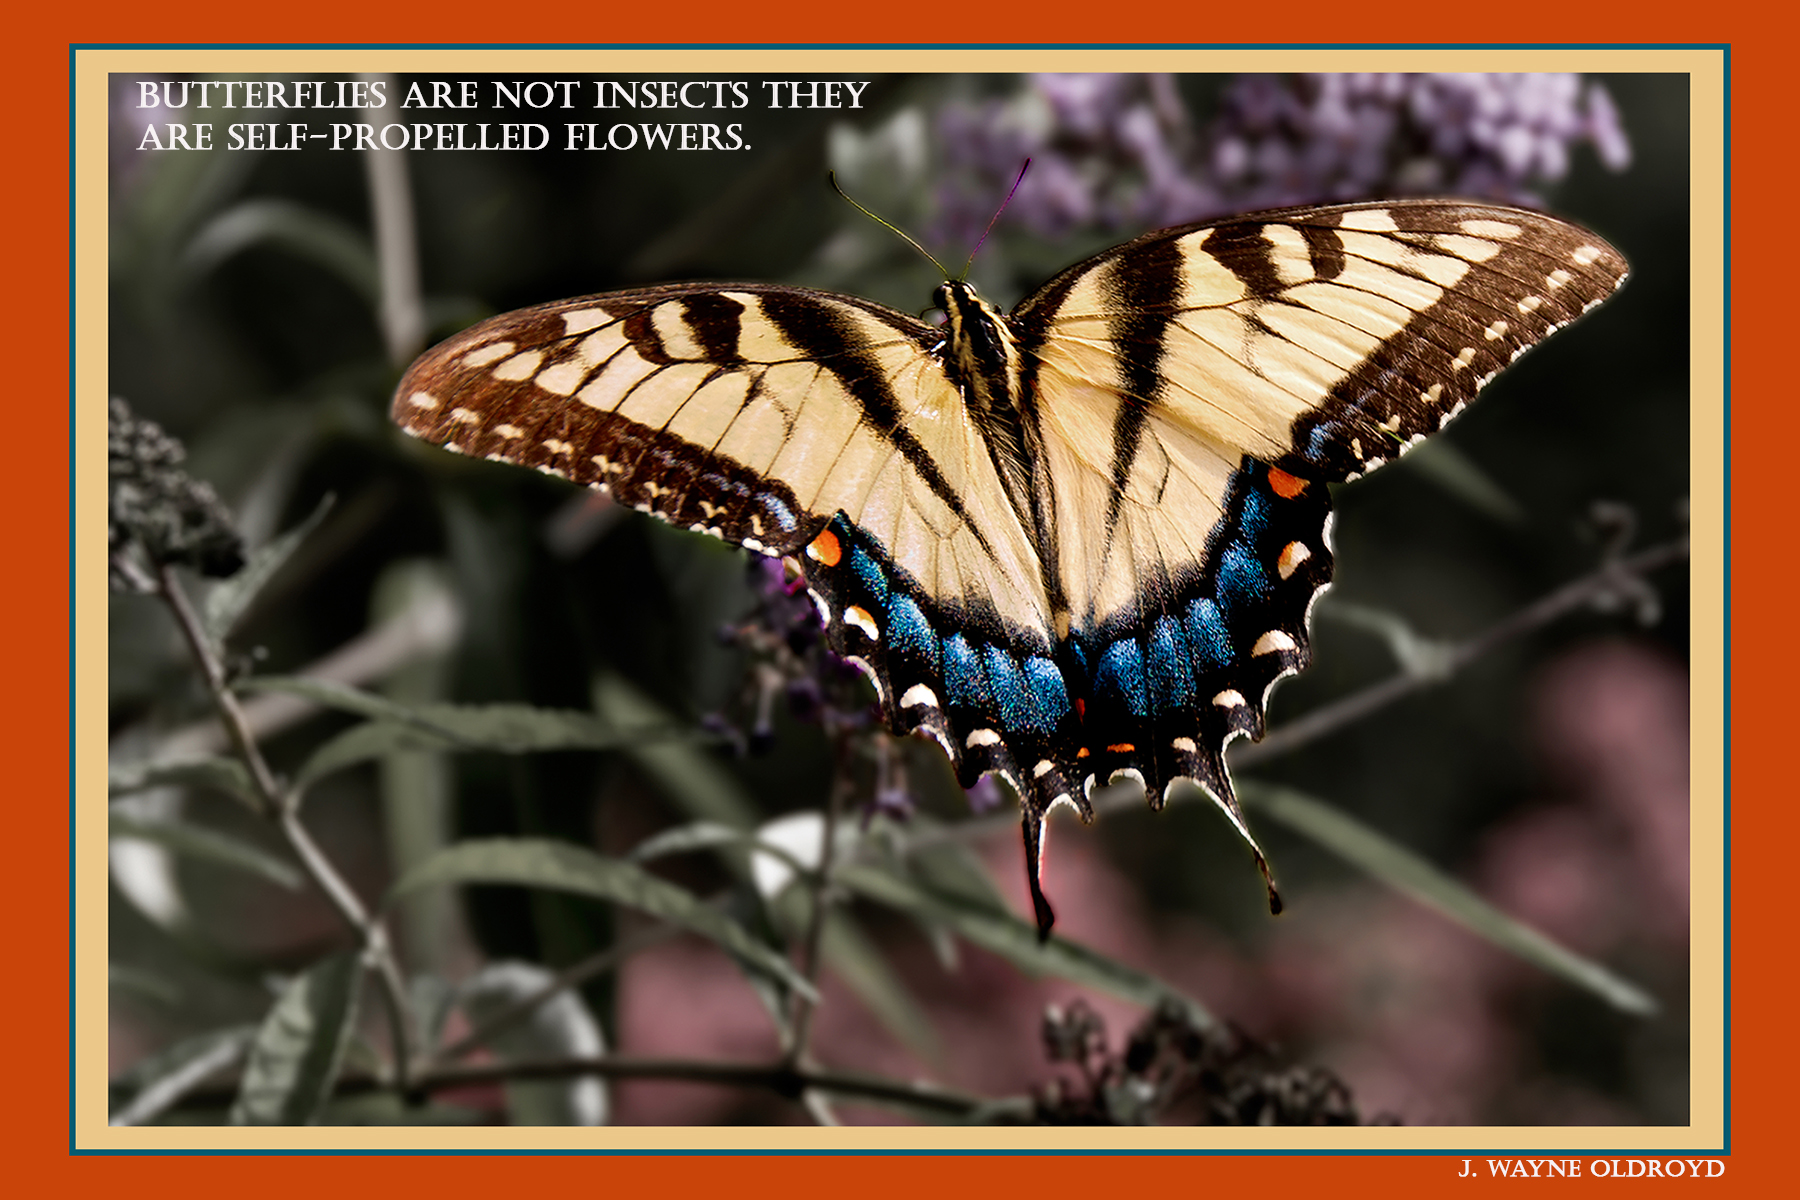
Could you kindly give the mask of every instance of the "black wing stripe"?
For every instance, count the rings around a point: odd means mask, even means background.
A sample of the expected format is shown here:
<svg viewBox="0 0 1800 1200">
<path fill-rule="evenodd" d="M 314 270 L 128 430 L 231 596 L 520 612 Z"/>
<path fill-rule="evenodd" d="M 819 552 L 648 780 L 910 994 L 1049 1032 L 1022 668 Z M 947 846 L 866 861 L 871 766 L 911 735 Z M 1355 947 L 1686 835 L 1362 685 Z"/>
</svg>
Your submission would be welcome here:
<svg viewBox="0 0 1800 1200">
<path fill-rule="evenodd" d="M 1183 284 L 1182 256 L 1173 242 L 1148 255 L 1129 272 L 1116 265 L 1110 270 L 1101 290 L 1113 307 L 1107 318 L 1108 334 L 1114 344 L 1118 370 L 1123 389 L 1114 423 L 1112 465 L 1113 490 L 1107 515 L 1107 536 L 1116 528 L 1132 466 L 1138 450 L 1149 405 L 1159 402 L 1164 385 L 1162 366 L 1167 327 Z"/>
<path fill-rule="evenodd" d="M 935 461 L 905 425 L 892 386 L 869 340 L 861 329 L 842 319 L 836 307 L 819 303 L 802 294 L 764 293 L 761 298 L 764 313 L 776 324 L 782 335 L 805 357 L 831 372 L 861 408 L 864 420 L 893 446 L 931 491 L 971 532 L 986 553 L 993 553 L 989 541 Z"/>
</svg>

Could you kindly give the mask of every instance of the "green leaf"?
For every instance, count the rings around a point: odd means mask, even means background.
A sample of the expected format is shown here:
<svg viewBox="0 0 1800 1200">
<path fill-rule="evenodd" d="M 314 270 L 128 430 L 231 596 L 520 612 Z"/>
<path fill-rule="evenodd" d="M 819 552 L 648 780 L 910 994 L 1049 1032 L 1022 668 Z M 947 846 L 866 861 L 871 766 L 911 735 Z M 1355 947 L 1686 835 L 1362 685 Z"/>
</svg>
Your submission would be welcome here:
<svg viewBox="0 0 1800 1200">
<path fill-rule="evenodd" d="M 169 760 L 110 767 L 108 777 L 109 793 L 116 798 L 164 786 L 190 786 L 210 788 L 239 799 L 255 803 L 258 799 L 248 773 L 241 762 L 235 758 L 204 757 L 200 758 Z"/>
<path fill-rule="evenodd" d="M 1653 1015 L 1660 1006 L 1648 993 L 1599 964 L 1572 951 L 1534 929 L 1505 915 L 1434 865 L 1338 809 L 1297 791 L 1249 780 L 1238 781 L 1238 793 L 1248 803 L 1382 881 L 1434 909 L 1509 952 L 1587 990 L 1622 1011 L 1638 1015 Z"/>
<path fill-rule="evenodd" d="M 518 705 L 462 706 L 437 704 L 410 709 L 404 720 L 381 719 L 351 728 L 320 746 L 302 767 L 297 780 L 303 786 L 338 770 L 396 752 L 415 751 L 525 753 L 558 750 L 618 750 L 660 740 L 672 741 L 694 737 L 694 731 L 672 727 L 613 729 L 586 713 Z"/>
<path fill-rule="evenodd" d="M 388 892 L 387 904 L 417 889 L 437 884 L 502 883 L 574 892 L 624 905 L 706 936 L 732 954 L 810 996 L 817 995 L 809 983 L 795 971 L 788 961 L 751 936 L 744 928 L 686 890 L 658 878 L 627 861 L 604 857 L 582 847 L 543 838 L 469 840 L 447 849 L 406 873 Z"/>
<path fill-rule="evenodd" d="M 346 712 L 372 719 L 386 719 L 417 724 L 424 728 L 432 728 L 416 717 L 413 708 L 373 693 L 331 680 L 312 677 L 288 676 L 254 676 L 237 681 L 234 686 L 236 690 L 250 692 L 267 691 L 297 696 L 325 708 Z M 452 736 L 444 730 L 445 737 Z"/>
<path fill-rule="evenodd" d="M 283 199 L 263 198 L 244 201 L 227 208 L 203 224 L 183 250 L 181 266 L 194 275 L 205 275 L 231 256 L 257 245 L 273 245 L 314 263 L 337 276 L 374 305 L 378 300 L 379 288 L 374 252 L 367 239 L 351 226 L 322 211 Z"/>
<path fill-rule="evenodd" d="M 139 1062 L 112 1083 L 110 1091 L 131 1096 L 129 1100 L 113 1108 L 108 1120 L 112 1126 L 132 1126 L 144 1124 L 171 1108 L 194 1089 L 218 1073 L 237 1065 L 257 1032 L 255 1026 L 244 1025 L 191 1036 Z"/>
<path fill-rule="evenodd" d="M 109 816 L 109 837 L 134 839 L 158 844 L 175 853 L 250 873 L 292 890 L 299 890 L 304 885 L 304 876 L 297 867 L 254 844 L 227 833 L 173 820 L 145 820 L 114 811 Z"/>
<path fill-rule="evenodd" d="M 641 863 L 664 857 L 727 846 L 745 848 L 755 844 L 755 836 L 742 830 L 711 821 L 697 821 L 665 830 L 637 844 L 627 856 L 630 861 Z"/>
<path fill-rule="evenodd" d="M 327 495 L 308 518 L 255 551 L 238 572 L 214 586 L 206 597 L 202 623 L 210 640 L 216 644 L 222 643 L 255 600 L 257 596 L 303 542 L 323 520 L 332 506 L 333 498 Z"/>
<path fill-rule="evenodd" d="M 968 942 L 991 951 L 1034 974 L 1047 974 L 1112 993 L 1149 1009 L 1170 998 L 1184 1007 L 1195 1023 L 1209 1028 L 1216 1023 L 1203 1007 L 1162 980 L 1109 959 L 1060 936 L 1040 945 L 1036 927 L 1007 912 L 996 912 L 969 898 L 932 890 L 879 869 L 858 865 L 841 867 L 833 872 L 833 881 L 870 900 L 924 919 L 942 923 Z"/>
<path fill-rule="evenodd" d="M 314 1122 L 330 1097 L 355 1023 L 357 988 L 361 972 L 360 955 L 349 951 L 322 960 L 290 983 L 259 1028 L 229 1121 L 238 1125 L 302 1125 Z"/>
<path fill-rule="evenodd" d="M 1428 439 L 1408 453 L 1402 461 L 1422 479 L 1499 523 L 1519 527 L 1525 524 L 1525 514 L 1521 506 L 1472 459 L 1444 437 Z"/>
</svg>

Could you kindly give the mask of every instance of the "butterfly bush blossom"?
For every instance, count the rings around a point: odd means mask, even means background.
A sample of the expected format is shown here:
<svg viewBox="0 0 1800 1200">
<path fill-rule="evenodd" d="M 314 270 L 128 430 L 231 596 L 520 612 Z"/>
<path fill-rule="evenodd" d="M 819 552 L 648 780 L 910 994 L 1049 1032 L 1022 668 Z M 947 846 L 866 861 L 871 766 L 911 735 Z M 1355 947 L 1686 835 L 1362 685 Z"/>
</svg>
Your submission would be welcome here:
<svg viewBox="0 0 1800 1200">
<path fill-rule="evenodd" d="M 783 698 L 794 720 L 823 726 L 829 734 L 874 727 L 877 714 L 862 690 L 860 673 L 847 662 L 827 650 L 820 614 L 802 582 L 788 573 L 781 560 L 753 557 L 747 569 L 755 608 L 744 619 L 719 629 L 720 642 L 744 653 L 749 663 L 743 690 L 734 706 L 736 719 L 725 713 L 708 714 L 702 724 L 741 752 L 762 753 L 774 743 L 775 702 Z"/>
<path fill-rule="evenodd" d="M 117 590 L 143 590 L 151 572 L 163 566 L 181 565 L 215 578 L 230 575 L 243 565 L 242 542 L 229 514 L 209 485 L 194 479 L 184 470 L 185 448 L 153 421 L 136 416 L 123 398 L 112 397 L 108 410 L 110 583 Z"/>
<path fill-rule="evenodd" d="M 1444 194 L 1539 205 L 1538 189 L 1565 177 L 1575 148 L 1589 143 L 1603 165 L 1617 172 L 1630 164 L 1630 146 L 1605 86 L 1571 73 L 1317 74 L 1239 76 L 1224 86 L 1212 121 L 1197 125 L 1170 75 L 1042 74 L 1010 96 L 948 103 L 936 114 L 939 142 L 950 169 L 938 199 L 938 236 L 972 244 L 1026 158 L 1033 160 L 1008 210 L 1007 219 L 1049 237 L 1080 228 L 1143 230 L 1276 206 L 1396 195 Z"/>
</svg>

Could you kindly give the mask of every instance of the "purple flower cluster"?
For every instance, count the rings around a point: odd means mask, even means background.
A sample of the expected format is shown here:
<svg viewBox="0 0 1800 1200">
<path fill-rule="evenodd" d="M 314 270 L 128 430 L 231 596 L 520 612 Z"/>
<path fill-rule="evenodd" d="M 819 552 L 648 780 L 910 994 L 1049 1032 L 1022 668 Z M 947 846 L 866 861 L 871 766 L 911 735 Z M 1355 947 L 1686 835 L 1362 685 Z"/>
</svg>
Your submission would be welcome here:
<svg viewBox="0 0 1800 1200">
<path fill-rule="evenodd" d="M 1239 76 L 1225 86 L 1212 121 L 1199 125 L 1168 75 L 1061 74 L 1031 76 L 1010 96 L 946 104 L 936 118 L 947 167 L 935 234 L 972 245 L 1025 158 L 1033 162 L 1008 211 L 1008 220 L 1053 237 L 1075 228 L 1146 229 L 1282 205 L 1394 195 L 1440 194 L 1538 204 L 1537 189 L 1565 177 L 1574 147 L 1590 143 L 1602 164 L 1615 172 L 1629 165 L 1630 146 L 1605 87 L 1570 73 L 1319 73 Z"/>
<path fill-rule="evenodd" d="M 1036 1088 L 1034 1118 L 1038 1123 L 1132 1125 L 1180 1122 L 1221 1125 L 1354 1125 L 1362 1123 L 1347 1085 L 1330 1072 L 1318 1067 L 1281 1066 L 1272 1052 L 1237 1030 L 1197 1024 L 1180 1005 L 1167 1000 L 1146 1016 L 1116 1055 L 1108 1049 L 1105 1022 L 1093 1008 L 1078 999 L 1064 1009 L 1053 1005 L 1045 1011 L 1041 1030 L 1046 1053 L 1052 1062 L 1071 1064 L 1079 1070 L 1079 1082 L 1060 1077 Z M 1395 1119 L 1383 1115 L 1368 1124 L 1391 1124 Z"/>
<path fill-rule="evenodd" d="M 740 752 L 762 753 L 772 746 L 775 705 L 780 698 L 796 720 L 822 725 L 829 735 L 876 725 L 876 712 L 868 702 L 859 671 L 826 647 L 819 613 L 802 580 L 790 577 L 782 559 L 752 557 L 749 566 L 755 607 L 744 621 L 720 629 L 721 641 L 744 652 L 749 660 L 736 720 L 722 713 L 709 715 L 703 723 L 708 730 L 725 738 Z"/>
</svg>

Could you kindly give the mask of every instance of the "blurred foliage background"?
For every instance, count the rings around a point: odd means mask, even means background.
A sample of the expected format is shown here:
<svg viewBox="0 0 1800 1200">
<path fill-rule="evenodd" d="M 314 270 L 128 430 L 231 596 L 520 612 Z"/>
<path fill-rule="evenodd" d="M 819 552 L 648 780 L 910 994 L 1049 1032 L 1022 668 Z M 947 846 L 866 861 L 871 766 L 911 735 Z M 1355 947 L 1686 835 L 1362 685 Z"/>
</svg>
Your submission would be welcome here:
<svg viewBox="0 0 1800 1200">
<path fill-rule="evenodd" d="M 1627 504 L 1645 541 L 1680 534 L 1688 485 L 1688 127 L 1685 79 L 1638 74 L 1601 79 L 1609 103 L 1466 93 L 1460 144 L 1418 80 L 878 76 L 858 109 L 770 109 L 750 77 L 751 108 L 678 117 L 744 125 L 744 151 L 406 152 L 431 341 L 494 311 L 673 278 L 771 280 L 840 288 L 918 312 L 938 278 L 928 263 L 830 193 L 825 171 L 956 269 L 1027 153 L 1039 160 L 972 267 L 971 279 L 1007 306 L 1068 262 L 1161 223 L 1375 188 L 1532 198 L 1610 239 L 1635 267 L 1614 301 L 1521 360 L 1431 447 L 1336 493 L 1338 581 L 1315 617 L 1315 664 L 1275 695 L 1271 728 L 1396 669 L 1367 614 L 1395 616 L 1423 639 L 1466 638 L 1592 566 L 1602 553 L 1592 502 Z M 1687 592 L 1682 567 L 1655 577 L 1662 609 L 1647 623 L 1601 612 L 1565 620 L 1370 718 L 1256 768 L 1253 775 L 1329 800 L 1655 996 L 1660 1012 L 1630 1017 L 1497 951 L 1266 818 L 1257 822 L 1290 908 L 1271 920 L 1241 846 L 1199 805 L 1054 828 L 1048 878 L 1064 934 L 1179 985 L 1225 1020 L 1344 1077 L 1363 1110 L 1419 1123 L 1685 1123 L 1687 1118 Z M 591 708 L 599 693 L 691 722 L 735 708 L 745 664 L 718 636 L 754 599 L 742 554 L 576 493 L 557 480 L 408 443 L 385 416 L 400 367 L 384 349 L 365 153 L 140 150 L 145 124 L 185 114 L 137 109 L 134 81 L 119 79 L 113 136 L 110 389 L 187 443 L 190 467 L 233 507 L 252 547 L 337 500 L 256 606 L 233 642 L 247 669 L 285 674 L 330 667 L 393 698 Z M 614 853 L 710 809 L 770 817 L 820 807 L 832 774 L 831 748 L 819 730 L 780 711 L 769 752 L 402 756 L 321 783 L 307 803 L 316 836 L 365 895 L 446 841 L 492 835 L 558 836 Z M 312 962 L 344 936 L 322 900 L 258 877 L 127 837 L 114 843 L 112 1060 L 120 1069 L 188 1034 L 261 1018 L 272 978 Z M 825 1061 L 1015 1093 L 1051 1076 L 1037 1033 L 1042 1004 L 1085 994 L 862 905 L 857 912 L 930 1034 L 900 1035 L 862 992 L 829 977 L 814 1046 Z M 766 1017 L 728 959 L 678 941 L 647 950 L 582 991 L 614 1046 L 638 1053 L 750 1055 L 773 1044 Z M 604 904 L 497 886 L 409 903 L 398 920 L 408 966 L 455 980 L 491 959 L 568 965 L 630 930 Z M 110 705 L 116 759 L 206 742 L 206 703 L 165 613 L 140 596 L 112 602 Z M 792 1105 L 725 1089 L 633 1081 L 615 1087 L 614 1121 L 669 1122 L 800 1120 Z M 174 815 L 279 849 L 243 810 L 214 795 L 166 790 L 130 800 L 141 820 Z M 906 777 L 917 805 L 948 820 L 967 809 L 940 755 L 909 744 Z M 291 766 L 347 722 L 314 713 L 268 725 L 270 758 Z M 1026 911 L 1016 826 L 978 843 L 1015 911 Z M 729 882 L 718 866 L 683 857 L 668 876 L 701 891 Z M 1115 999 L 1089 996 L 1117 1038 L 1140 1015 Z M 1326 118 L 1333 87 L 1365 132 Z M 1538 142 L 1478 138 L 1512 122 Z M 491 1092 L 462 1097 L 474 1113 L 499 1111 Z M 517 120 L 494 109 L 424 119 Z M 1557 128 L 1555 102 L 1590 123 Z"/>
</svg>

